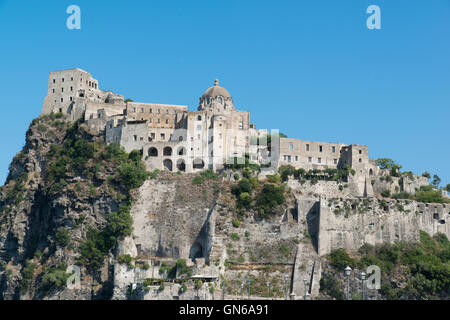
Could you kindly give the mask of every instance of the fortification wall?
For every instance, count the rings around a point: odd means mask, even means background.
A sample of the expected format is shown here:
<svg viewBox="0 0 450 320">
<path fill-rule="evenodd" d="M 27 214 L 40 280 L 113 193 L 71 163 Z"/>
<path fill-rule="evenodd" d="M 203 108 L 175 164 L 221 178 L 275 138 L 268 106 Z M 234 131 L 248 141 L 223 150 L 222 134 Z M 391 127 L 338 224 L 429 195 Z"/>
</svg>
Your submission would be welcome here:
<svg viewBox="0 0 450 320">
<path fill-rule="evenodd" d="M 450 204 L 424 204 L 409 200 L 359 199 L 353 199 L 321 198 L 320 202 L 318 246 L 319 256 L 329 253 L 332 249 L 341 248 L 352 250 L 356 250 L 365 243 L 373 244 L 394 243 L 399 241 L 414 242 L 419 241 L 419 230 L 423 230 L 431 235 L 438 233 L 443 233 L 450 237 Z"/>
</svg>

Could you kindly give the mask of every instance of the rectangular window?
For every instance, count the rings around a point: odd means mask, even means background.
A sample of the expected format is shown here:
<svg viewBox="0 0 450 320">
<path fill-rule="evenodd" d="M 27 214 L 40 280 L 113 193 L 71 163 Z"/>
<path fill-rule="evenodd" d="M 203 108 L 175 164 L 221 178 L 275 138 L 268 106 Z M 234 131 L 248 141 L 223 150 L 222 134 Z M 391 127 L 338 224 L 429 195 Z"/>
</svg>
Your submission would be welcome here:
<svg viewBox="0 0 450 320">
<path fill-rule="evenodd" d="M 334 146 L 332 146 L 332 152 L 335 153 L 336 149 L 336 147 Z"/>
<path fill-rule="evenodd" d="M 159 110 L 158 108 L 157 113 L 160 114 L 160 109 Z"/>
<path fill-rule="evenodd" d="M 166 118 L 165 123 L 168 124 L 168 119 L 167 120 Z"/>
<path fill-rule="evenodd" d="M 133 135 L 133 140 L 136 141 L 137 141 L 137 135 Z"/>
<path fill-rule="evenodd" d="M 52 89 L 52 92 L 55 93 L 55 89 Z"/>
<path fill-rule="evenodd" d="M 291 162 L 291 156 L 288 156 L 288 162 Z"/>
<path fill-rule="evenodd" d="M 200 140 L 200 134 L 197 135 L 198 140 Z"/>
<path fill-rule="evenodd" d="M 134 106 L 133 108 L 133 112 L 136 112 L 136 108 Z"/>
<path fill-rule="evenodd" d="M 197 125 L 197 130 L 201 130 L 201 128 L 202 130 L 201 125 Z"/>
<path fill-rule="evenodd" d="M 161 133 L 161 139 L 164 140 L 165 140 L 165 134 L 163 133 Z"/>
<path fill-rule="evenodd" d="M 151 138 L 154 139 L 155 139 L 155 133 L 151 133 Z"/>
<path fill-rule="evenodd" d="M 312 161 L 312 157 L 308 157 L 308 162 L 311 163 Z"/>
<path fill-rule="evenodd" d="M 70 97 L 70 101 L 73 101 L 73 97 Z"/>
<path fill-rule="evenodd" d="M 152 118 L 149 118 L 149 123 L 152 123 Z"/>
<path fill-rule="evenodd" d="M 319 152 L 322 152 L 323 151 L 323 147 L 321 146 L 319 146 Z"/>
<path fill-rule="evenodd" d="M 295 156 L 295 161 L 298 161 L 298 156 Z"/>
<path fill-rule="evenodd" d="M 308 144 L 306 144 L 306 151 L 310 151 L 310 145 Z"/>
<path fill-rule="evenodd" d="M 73 79 L 75 78 L 71 77 L 71 81 L 73 81 Z"/>
<path fill-rule="evenodd" d="M 64 82 L 64 78 L 62 78 L 62 82 Z"/>
<path fill-rule="evenodd" d="M 152 109 L 151 107 L 149 112 L 152 113 Z"/>
<path fill-rule="evenodd" d="M 286 162 L 287 157 L 288 156 L 284 155 L 283 160 L 285 160 Z"/>
<path fill-rule="evenodd" d="M 73 91 L 73 87 L 71 85 L 70 89 L 72 93 Z"/>
<path fill-rule="evenodd" d="M 64 88 L 61 88 L 61 92 L 64 92 Z"/>
<path fill-rule="evenodd" d="M 167 108 L 166 110 L 166 114 L 169 114 L 169 110 Z"/>
<path fill-rule="evenodd" d="M 144 108 L 141 108 L 141 113 L 144 113 Z"/>
<path fill-rule="evenodd" d="M 63 102 L 63 98 L 61 98 L 61 102 Z"/>
<path fill-rule="evenodd" d="M 334 159 L 334 164 L 337 164 L 337 159 Z"/>
<path fill-rule="evenodd" d="M 318 158 L 318 163 L 320 164 L 322 159 L 320 158 Z"/>
<path fill-rule="evenodd" d="M 293 145 L 291 142 L 289 145 L 289 149 L 293 150 Z"/>
<path fill-rule="evenodd" d="M 158 118 L 157 121 L 158 125 L 160 122 L 160 118 Z"/>
<path fill-rule="evenodd" d="M 55 83 L 55 79 L 53 79 L 53 83 Z"/>
</svg>

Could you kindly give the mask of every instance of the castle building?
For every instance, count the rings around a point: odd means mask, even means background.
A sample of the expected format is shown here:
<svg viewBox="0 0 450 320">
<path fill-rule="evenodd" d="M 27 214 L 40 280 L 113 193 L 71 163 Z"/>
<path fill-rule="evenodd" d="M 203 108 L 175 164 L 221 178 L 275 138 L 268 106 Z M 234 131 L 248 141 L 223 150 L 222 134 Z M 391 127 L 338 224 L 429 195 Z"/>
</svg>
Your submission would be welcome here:
<svg viewBox="0 0 450 320">
<path fill-rule="evenodd" d="M 141 150 L 148 170 L 158 169 L 162 170 L 192 172 L 209 168 L 216 170 L 223 168 L 225 162 L 248 155 L 250 160 L 257 164 L 266 164 L 270 159 L 271 167 L 275 171 L 280 165 L 291 165 L 296 168 L 313 169 L 340 168 L 347 165 L 355 169 L 362 194 L 367 191 L 367 181 L 371 175 L 378 172 L 379 168 L 369 160 L 368 147 L 361 145 L 346 145 L 342 143 L 334 143 L 307 141 L 297 139 L 272 136 L 271 146 L 267 146 L 263 143 L 269 133 L 267 130 L 256 129 L 255 125 L 250 123 L 250 112 L 236 109 L 232 95 L 216 81 L 200 97 L 197 111 L 189 111 L 186 105 L 177 105 L 124 101 L 123 96 L 109 91 L 102 91 L 97 80 L 87 72 L 77 68 L 50 72 L 48 83 L 48 91 L 41 114 L 60 112 L 67 115 L 72 122 L 82 117 L 91 129 L 104 134 L 106 143 L 118 142 L 129 152 L 136 149 Z"/>
</svg>

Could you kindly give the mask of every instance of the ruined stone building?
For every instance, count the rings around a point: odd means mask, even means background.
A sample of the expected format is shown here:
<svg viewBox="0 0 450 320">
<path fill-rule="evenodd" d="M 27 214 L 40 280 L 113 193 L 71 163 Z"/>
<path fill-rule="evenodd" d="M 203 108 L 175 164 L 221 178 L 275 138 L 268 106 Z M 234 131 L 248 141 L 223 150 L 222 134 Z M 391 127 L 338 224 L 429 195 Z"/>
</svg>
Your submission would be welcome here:
<svg viewBox="0 0 450 320">
<path fill-rule="evenodd" d="M 255 125 L 250 123 L 250 112 L 236 109 L 233 98 L 227 90 L 219 84 L 218 80 L 200 96 L 197 111 L 188 111 L 188 106 L 125 101 L 123 96 L 109 91 L 102 91 L 98 81 L 85 71 L 77 68 L 50 72 L 48 84 L 48 91 L 41 114 L 60 112 L 67 115 L 73 121 L 84 117 L 85 122 L 94 130 L 104 133 L 107 143 L 118 142 L 129 152 L 134 149 L 142 150 L 145 162 L 149 170 L 158 169 L 162 170 L 192 172 L 205 169 L 222 169 L 225 162 L 248 155 L 251 162 L 259 164 L 271 163 L 271 168 L 275 169 L 282 165 L 291 165 L 297 168 L 314 169 L 337 168 L 349 165 L 356 171 L 361 194 L 371 187 L 366 185 L 370 176 L 377 173 L 378 167 L 369 160 L 368 147 L 361 145 L 346 145 L 342 143 L 333 143 L 306 141 L 290 138 L 274 138 L 268 148 L 264 142 L 270 131 L 257 129 Z"/>
</svg>

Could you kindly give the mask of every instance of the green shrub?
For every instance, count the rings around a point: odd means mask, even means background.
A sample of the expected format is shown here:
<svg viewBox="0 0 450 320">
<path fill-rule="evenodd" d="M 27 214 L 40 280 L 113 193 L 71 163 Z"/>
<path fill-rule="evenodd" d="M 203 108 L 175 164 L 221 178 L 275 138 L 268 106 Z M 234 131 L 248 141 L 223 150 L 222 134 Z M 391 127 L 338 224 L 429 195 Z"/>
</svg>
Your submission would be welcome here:
<svg viewBox="0 0 450 320">
<path fill-rule="evenodd" d="M 61 263 L 58 267 L 54 267 L 50 269 L 48 273 L 43 276 L 42 281 L 41 289 L 45 292 L 46 292 L 52 289 L 59 288 L 66 286 L 68 278 L 70 277 L 70 274 L 66 272 L 67 266 Z"/>
<path fill-rule="evenodd" d="M 123 254 L 118 257 L 118 263 L 123 264 L 130 264 L 132 262 L 133 258 L 132 259 L 131 255 L 127 254 Z"/>
<path fill-rule="evenodd" d="M 240 239 L 239 235 L 236 233 L 231 233 L 230 237 L 231 239 L 231 240 L 235 241 L 239 241 Z"/>
<path fill-rule="evenodd" d="M 389 189 L 386 189 L 380 194 L 384 197 L 390 197 L 391 193 Z"/>
<path fill-rule="evenodd" d="M 331 266 L 340 271 L 342 271 L 348 266 L 352 267 L 352 268 L 356 265 L 356 261 L 349 256 L 345 250 L 341 249 L 333 249 L 329 255 L 329 261 Z"/>
<path fill-rule="evenodd" d="M 129 161 L 121 164 L 121 165 L 118 171 L 118 177 L 121 182 L 129 189 L 139 188 L 145 181 L 149 175 L 144 166 L 142 162 L 137 163 L 133 161 Z"/>
<path fill-rule="evenodd" d="M 284 190 L 284 185 L 278 186 L 271 184 L 264 184 L 263 188 L 256 198 L 256 206 L 257 210 L 261 213 L 261 211 L 265 215 L 272 213 L 275 208 L 279 205 L 285 203 Z"/>
<path fill-rule="evenodd" d="M 59 244 L 63 247 L 66 247 L 68 244 L 70 239 L 68 230 L 64 228 L 60 228 L 57 232 L 56 235 L 56 239 Z"/>
<path fill-rule="evenodd" d="M 338 300 L 343 300 L 344 298 L 344 293 L 342 289 L 341 290 L 342 286 L 335 277 L 326 275 L 323 275 L 320 280 L 320 292 L 322 292 Z"/>
<path fill-rule="evenodd" d="M 266 176 L 268 181 L 268 182 L 273 183 L 278 183 L 282 180 L 281 179 L 280 175 L 276 174 L 274 175 L 268 175 Z"/>
<path fill-rule="evenodd" d="M 232 223 L 233 227 L 238 228 L 240 225 L 240 221 L 236 219 L 232 219 Z"/>
<path fill-rule="evenodd" d="M 199 185 L 203 184 L 204 180 L 202 176 L 197 176 L 192 179 L 192 184 L 195 185 Z"/>
</svg>

